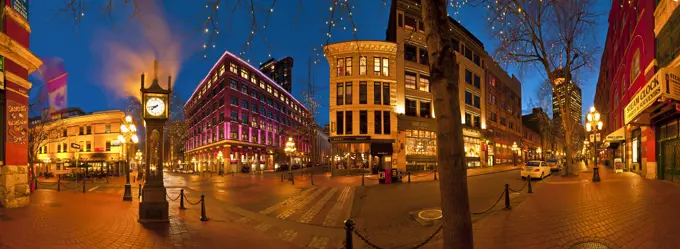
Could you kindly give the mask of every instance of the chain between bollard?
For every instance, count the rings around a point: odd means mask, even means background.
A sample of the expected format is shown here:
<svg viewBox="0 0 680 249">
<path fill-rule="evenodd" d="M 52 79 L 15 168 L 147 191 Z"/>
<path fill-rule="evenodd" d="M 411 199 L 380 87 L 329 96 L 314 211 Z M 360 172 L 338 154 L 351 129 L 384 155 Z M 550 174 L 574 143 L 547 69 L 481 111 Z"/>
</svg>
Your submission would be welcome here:
<svg viewBox="0 0 680 249">
<path fill-rule="evenodd" d="M 482 212 L 471 212 L 471 214 L 475 215 L 479 215 L 484 214 L 488 212 L 494 208 L 500 201 L 505 195 L 506 193 L 505 189 L 501 194 L 496 202 L 490 207 L 486 210 Z"/>
<path fill-rule="evenodd" d="M 380 247 L 372 242 L 358 231 L 354 225 L 354 223 L 349 220 L 349 225 L 348 225 L 346 220 L 345 228 L 346 230 L 351 228 L 351 232 L 356 235 L 365 243 L 372 248 L 377 249 L 382 249 L 382 247 Z M 442 231 L 444 225 L 440 225 L 437 230 L 436 230 L 429 236 L 423 241 L 413 247 L 411 247 L 412 249 L 416 249 L 420 248 L 431 241 L 436 235 Z M 348 244 L 346 240 L 346 248 L 352 248 L 354 244 L 350 241 Z M 350 235 L 348 234 L 346 239 L 351 239 Z"/>
<path fill-rule="evenodd" d="M 515 190 L 511 188 L 509 188 L 510 191 L 515 192 L 521 192 L 528 184 L 529 183 L 525 183 L 519 190 Z"/>
<path fill-rule="evenodd" d="M 433 170 L 432 172 L 425 174 L 418 175 L 414 174 L 411 174 L 412 177 L 416 177 L 416 178 L 418 177 L 422 177 L 429 176 L 435 173 L 434 172 Z"/>
<path fill-rule="evenodd" d="M 184 200 L 191 205 L 196 205 L 200 204 L 202 200 L 200 200 L 194 203 L 189 200 L 186 196 L 184 196 Z"/>
<path fill-rule="evenodd" d="M 179 199 L 180 198 L 182 194 L 181 193 L 175 198 L 171 198 L 166 192 L 166 197 L 171 201 L 175 201 Z"/>
</svg>

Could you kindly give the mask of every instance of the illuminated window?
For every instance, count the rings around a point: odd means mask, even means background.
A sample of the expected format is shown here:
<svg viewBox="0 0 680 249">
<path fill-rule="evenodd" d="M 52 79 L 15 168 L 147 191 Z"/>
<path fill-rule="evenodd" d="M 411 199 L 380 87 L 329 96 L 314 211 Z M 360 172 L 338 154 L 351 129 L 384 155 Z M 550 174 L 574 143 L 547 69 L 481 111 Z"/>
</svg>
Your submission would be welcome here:
<svg viewBox="0 0 680 249">
<path fill-rule="evenodd" d="M 382 58 L 382 75 L 385 76 L 389 76 L 389 59 L 387 58 Z"/>
<path fill-rule="evenodd" d="M 344 64 L 344 59 L 342 58 L 338 59 L 337 60 L 336 68 L 337 72 L 336 76 L 343 76 L 344 74 L 345 67 Z"/>
<path fill-rule="evenodd" d="M 220 75 L 223 75 L 224 74 L 226 69 L 225 70 L 225 66 L 223 63 L 220 67 Z"/>
<path fill-rule="evenodd" d="M 640 73 L 640 52 L 638 48 L 635 53 L 633 57 L 633 59 L 631 63 L 631 72 L 630 74 L 631 84 L 633 80 L 635 80 Z"/>
<path fill-rule="evenodd" d="M 256 79 L 255 74 L 252 74 L 250 80 L 253 84 L 257 84 L 257 77 Z"/>
<path fill-rule="evenodd" d="M 360 75 L 366 75 L 367 71 L 367 57 L 365 56 L 361 56 L 360 59 Z"/>
<path fill-rule="evenodd" d="M 381 58 L 379 57 L 374 57 L 374 75 L 381 75 Z"/>
<path fill-rule="evenodd" d="M 265 89 L 265 83 L 263 81 L 259 81 L 259 86 L 263 89 Z"/>
<path fill-rule="evenodd" d="M 245 68 L 241 68 L 241 76 L 246 79 L 250 78 L 249 77 L 249 73 Z"/>
<path fill-rule="evenodd" d="M 416 75 L 415 73 L 407 72 L 405 74 L 405 88 L 408 89 L 416 89 Z"/>
<path fill-rule="evenodd" d="M 236 64 L 232 63 L 230 63 L 230 71 L 235 74 L 238 74 L 238 68 Z"/>
<path fill-rule="evenodd" d="M 419 79 L 419 90 L 421 91 L 430 92 L 430 85 L 429 78 L 426 76 L 421 75 Z"/>
<path fill-rule="evenodd" d="M 351 76 L 352 74 L 352 59 L 353 58 L 349 57 L 345 59 L 345 75 L 347 76 Z"/>
<path fill-rule="evenodd" d="M 272 93 L 272 89 L 271 85 L 267 85 L 267 91 L 271 94 Z"/>
<path fill-rule="evenodd" d="M 214 73 L 212 79 L 213 82 L 217 82 L 218 75 L 216 74 L 218 73 Z"/>
<path fill-rule="evenodd" d="M 275 91 L 273 93 L 275 97 L 279 97 L 279 93 L 276 89 L 272 90 Z"/>
</svg>

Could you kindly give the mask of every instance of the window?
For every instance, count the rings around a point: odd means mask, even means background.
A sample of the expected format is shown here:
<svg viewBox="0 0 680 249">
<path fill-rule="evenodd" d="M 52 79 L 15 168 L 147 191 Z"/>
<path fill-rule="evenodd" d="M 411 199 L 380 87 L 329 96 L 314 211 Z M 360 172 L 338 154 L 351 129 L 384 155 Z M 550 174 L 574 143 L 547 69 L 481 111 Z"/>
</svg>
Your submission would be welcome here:
<svg viewBox="0 0 680 249">
<path fill-rule="evenodd" d="M 241 140 L 245 141 L 249 141 L 249 135 L 247 130 L 242 130 L 241 136 Z"/>
<path fill-rule="evenodd" d="M 367 82 L 363 81 L 361 82 L 360 83 L 360 103 L 358 104 L 367 104 Z"/>
<path fill-rule="evenodd" d="M 452 48 L 453 50 L 458 52 L 460 48 L 459 41 L 455 39 L 452 39 Z"/>
<path fill-rule="evenodd" d="M 429 65 L 428 53 L 426 49 L 420 48 L 419 51 L 419 63 L 423 65 Z"/>
<path fill-rule="evenodd" d="M 416 89 L 416 74 L 411 72 L 405 72 L 405 88 L 408 89 Z"/>
<path fill-rule="evenodd" d="M 218 103 L 219 106 L 223 106 L 224 104 L 224 98 L 219 98 Z"/>
<path fill-rule="evenodd" d="M 465 82 L 468 84 L 472 85 L 473 81 L 472 72 L 468 70 L 465 70 Z"/>
<path fill-rule="evenodd" d="M 637 49 L 633 57 L 633 59 L 631 63 L 631 71 L 630 75 L 631 83 L 636 79 L 640 72 L 640 53 L 639 49 Z"/>
<path fill-rule="evenodd" d="M 418 27 L 419 31 L 424 31 L 424 25 L 423 21 L 420 21 L 419 24 L 419 29 Z"/>
<path fill-rule="evenodd" d="M 367 115 L 367 111 L 363 110 L 361 111 L 360 112 L 360 134 L 367 134 L 368 132 L 368 124 Z"/>
<path fill-rule="evenodd" d="M 366 75 L 367 73 L 367 57 L 365 56 L 361 56 L 360 59 L 360 75 Z"/>
<path fill-rule="evenodd" d="M 345 104 L 352 104 L 352 82 L 346 82 L 345 85 Z"/>
<path fill-rule="evenodd" d="M 225 66 L 223 63 L 220 67 L 220 75 L 223 75 L 225 72 L 226 71 Z"/>
<path fill-rule="evenodd" d="M 381 58 L 379 57 L 374 57 L 374 75 L 380 76 L 381 74 Z"/>
<path fill-rule="evenodd" d="M 475 54 L 473 57 L 473 63 L 474 63 L 479 66 L 481 66 L 481 62 L 479 61 L 481 61 L 479 56 Z"/>
<path fill-rule="evenodd" d="M 244 79 L 249 79 L 249 73 L 245 68 L 241 68 L 241 77 L 246 78 Z"/>
<path fill-rule="evenodd" d="M 267 85 L 267 93 L 268 91 L 271 95 L 272 91 L 272 86 L 268 84 Z"/>
<path fill-rule="evenodd" d="M 230 88 L 234 89 L 238 89 L 238 84 L 237 80 L 234 79 L 230 79 Z"/>
<path fill-rule="evenodd" d="M 238 98 L 235 96 L 231 96 L 230 99 L 230 104 L 234 106 L 238 106 L 239 102 Z"/>
<path fill-rule="evenodd" d="M 344 59 L 342 58 L 338 59 L 337 60 L 336 68 L 337 72 L 336 76 L 344 76 L 345 65 L 344 64 Z"/>
<path fill-rule="evenodd" d="M 389 83 L 383 83 L 383 92 L 382 90 L 383 96 L 383 105 L 390 105 L 390 87 Z"/>
<path fill-rule="evenodd" d="M 404 44 L 404 52 L 405 60 L 415 62 L 417 62 L 417 48 L 414 46 L 406 44 L 405 46 Z"/>
<path fill-rule="evenodd" d="M 405 17 L 405 29 L 412 30 L 412 31 L 416 31 L 417 23 L 416 19 L 412 17 L 406 16 Z"/>
<path fill-rule="evenodd" d="M 257 98 L 257 92 L 255 88 L 253 87 L 254 88 L 250 88 L 250 96 L 254 98 Z"/>
<path fill-rule="evenodd" d="M 381 134 L 382 132 L 382 111 L 374 111 L 374 133 L 377 134 Z"/>
<path fill-rule="evenodd" d="M 344 101 L 344 90 L 343 83 L 339 82 L 338 84 L 337 82 L 336 99 L 336 105 L 343 105 Z"/>
<path fill-rule="evenodd" d="M 382 75 L 385 76 L 389 76 L 389 59 L 387 58 L 382 58 Z"/>
<path fill-rule="evenodd" d="M 346 112 L 345 113 L 345 134 L 352 134 L 353 130 L 353 124 L 352 111 L 348 111 Z"/>
<path fill-rule="evenodd" d="M 247 83 L 241 83 L 240 86 L 240 91 L 245 94 L 247 95 L 248 93 L 248 88 L 246 84 Z"/>
<path fill-rule="evenodd" d="M 106 141 L 105 144 L 105 151 L 109 152 L 110 150 L 111 152 L 111 141 Z"/>
<path fill-rule="evenodd" d="M 91 141 L 86 141 L 85 151 L 87 152 L 91 152 L 92 150 L 92 146 Z"/>
<path fill-rule="evenodd" d="M 252 75 L 251 73 L 251 77 L 250 80 L 253 84 L 257 84 L 257 77 L 256 79 L 254 72 Z"/>
<path fill-rule="evenodd" d="M 242 113 L 241 116 L 241 123 L 246 124 L 246 125 L 249 124 L 249 117 L 248 113 Z"/>
<path fill-rule="evenodd" d="M 383 114 L 384 125 L 382 126 L 384 127 L 383 134 L 391 134 L 391 130 L 390 115 L 390 111 L 384 111 Z"/>
<path fill-rule="evenodd" d="M 79 135 L 84 135 L 84 127 L 79 127 Z"/>
<path fill-rule="evenodd" d="M 106 124 L 105 125 L 105 133 L 110 133 L 111 131 L 111 125 L 112 124 L 108 123 Z M 65 137 L 67 136 L 67 132 L 66 128 L 63 132 L 63 136 Z"/>
<path fill-rule="evenodd" d="M 467 112 L 465 114 L 465 118 L 464 122 L 467 126 L 471 126 L 473 121 L 472 118 L 472 114 L 471 114 Z"/>
<path fill-rule="evenodd" d="M 465 103 L 468 105 L 473 105 L 472 96 L 473 96 L 471 92 L 465 91 Z"/>
<path fill-rule="evenodd" d="M 264 106 L 261 106 L 260 109 L 260 115 L 264 117 L 266 116 L 266 110 Z"/>
<path fill-rule="evenodd" d="M 263 81 L 259 81 L 259 84 L 260 88 L 265 89 L 266 87 L 265 88 L 265 83 Z"/>
<path fill-rule="evenodd" d="M 381 83 L 379 82 L 374 82 L 374 104 L 381 104 Z"/>
<path fill-rule="evenodd" d="M 246 110 L 250 109 L 249 108 L 249 104 L 248 101 L 244 99 L 244 100 L 241 101 L 241 107 Z"/>
<path fill-rule="evenodd" d="M 430 86 L 429 77 L 421 75 L 420 74 L 419 83 L 419 90 L 421 91 L 430 92 Z"/>
<path fill-rule="evenodd" d="M 92 134 L 92 126 L 87 126 L 87 134 Z"/>
<path fill-rule="evenodd" d="M 254 103 L 250 106 L 252 106 L 252 112 L 256 114 L 258 111 L 258 105 L 255 103 Z"/>
<path fill-rule="evenodd" d="M 465 47 L 464 48 L 464 56 L 470 60 L 472 60 L 472 52 L 469 48 Z"/>
<path fill-rule="evenodd" d="M 236 122 L 238 119 L 238 113 L 235 111 L 231 111 L 230 114 L 230 121 Z"/>
<path fill-rule="evenodd" d="M 477 128 L 481 128 L 481 117 L 478 115 L 474 115 L 473 120 L 473 126 Z"/>
<path fill-rule="evenodd" d="M 397 19 L 398 27 L 403 27 L 403 14 L 399 13 Z"/>
<path fill-rule="evenodd" d="M 232 63 L 230 63 L 230 71 L 235 74 L 238 74 L 238 68 L 236 64 Z"/>
<path fill-rule="evenodd" d="M 336 114 L 337 129 L 336 133 L 339 134 L 343 134 L 344 128 L 344 112 L 340 111 L 337 111 Z"/>
<path fill-rule="evenodd" d="M 224 120 L 224 112 L 220 111 L 219 114 L 219 122 L 223 122 Z"/>
<path fill-rule="evenodd" d="M 352 59 L 353 58 L 349 57 L 345 59 L 345 76 L 351 76 L 352 74 Z"/>
<path fill-rule="evenodd" d="M 476 75 L 474 75 L 474 87 L 479 89 L 480 87 L 480 76 Z"/>
<path fill-rule="evenodd" d="M 431 117 L 431 103 L 429 102 L 421 101 L 420 104 L 420 117 L 429 118 Z"/>
<path fill-rule="evenodd" d="M 405 109 L 405 114 L 408 116 L 417 116 L 417 102 L 416 100 L 408 99 L 408 97 L 405 101 L 406 111 Z"/>
<path fill-rule="evenodd" d="M 61 144 L 57 144 L 57 153 L 61 153 L 62 151 Z"/>
</svg>

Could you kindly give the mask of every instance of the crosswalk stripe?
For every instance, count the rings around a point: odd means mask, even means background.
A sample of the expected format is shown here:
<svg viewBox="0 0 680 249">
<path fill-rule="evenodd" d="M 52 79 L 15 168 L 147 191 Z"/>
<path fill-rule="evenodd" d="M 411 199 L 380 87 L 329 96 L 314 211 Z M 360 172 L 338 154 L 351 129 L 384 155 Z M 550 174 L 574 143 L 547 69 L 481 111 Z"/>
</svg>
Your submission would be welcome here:
<svg viewBox="0 0 680 249">
<path fill-rule="evenodd" d="M 329 240 L 329 238 L 325 237 L 313 236 L 312 240 L 311 241 L 307 246 L 306 248 L 315 249 L 325 249 L 328 244 Z"/>
<path fill-rule="evenodd" d="M 282 213 L 277 216 L 277 218 L 281 219 L 285 219 L 289 217 L 303 207 L 313 200 L 313 199 L 321 193 L 325 191 L 328 187 L 321 187 L 316 191 L 311 194 L 306 198 L 295 203 L 295 205 L 287 209 Z"/>
<path fill-rule="evenodd" d="M 268 214 L 285 206 L 290 203 L 294 203 L 299 199 L 303 198 L 310 194 L 312 191 L 316 189 L 316 187 L 312 187 L 305 190 L 300 193 L 274 205 L 264 210 L 260 211 L 260 214 Z"/>
<path fill-rule="evenodd" d="M 290 242 L 297 236 L 297 232 L 293 230 L 286 230 L 282 232 L 278 235 L 278 238 L 285 241 Z"/>
<path fill-rule="evenodd" d="M 343 208 L 344 207 L 349 195 L 351 188 L 352 187 L 345 187 L 338 198 L 336 203 L 332 208 L 323 223 L 323 226 L 332 226 L 337 222 L 340 215 L 340 213 Z"/>
<path fill-rule="evenodd" d="M 299 221 L 299 222 L 304 223 L 309 223 L 319 212 L 327 202 L 328 202 L 338 189 L 337 188 L 333 188 L 321 199 L 311 208 L 305 213 Z"/>
<path fill-rule="evenodd" d="M 92 188 L 87 191 L 90 192 L 97 189 L 98 188 L 100 187 L 98 186 L 96 186 Z"/>
</svg>

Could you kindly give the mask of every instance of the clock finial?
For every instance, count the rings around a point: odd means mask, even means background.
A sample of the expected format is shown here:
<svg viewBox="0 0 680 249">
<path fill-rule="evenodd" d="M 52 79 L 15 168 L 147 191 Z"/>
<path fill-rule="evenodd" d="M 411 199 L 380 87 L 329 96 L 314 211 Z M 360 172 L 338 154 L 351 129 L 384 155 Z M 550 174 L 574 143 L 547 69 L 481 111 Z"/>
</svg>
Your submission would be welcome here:
<svg viewBox="0 0 680 249">
<path fill-rule="evenodd" d="M 154 60 L 154 80 L 157 80 L 158 62 L 157 60 Z"/>
</svg>

